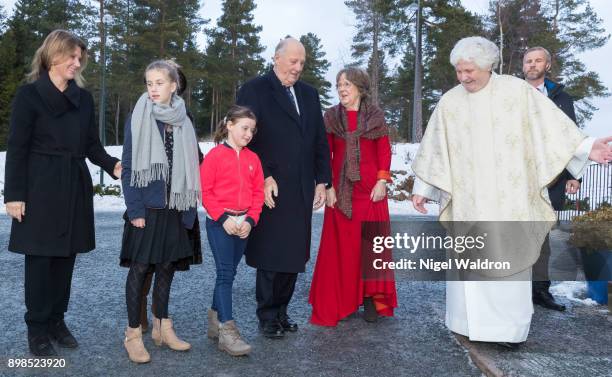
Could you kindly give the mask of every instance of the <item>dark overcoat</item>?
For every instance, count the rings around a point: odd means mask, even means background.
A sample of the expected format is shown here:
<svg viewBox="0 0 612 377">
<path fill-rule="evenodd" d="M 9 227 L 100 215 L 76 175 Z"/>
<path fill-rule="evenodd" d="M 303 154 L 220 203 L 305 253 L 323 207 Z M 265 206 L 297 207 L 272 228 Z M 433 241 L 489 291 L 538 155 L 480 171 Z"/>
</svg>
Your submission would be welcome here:
<svg viewBox="0 0 612 377">
<path fill-rule="evenodd" d="M 238 91 L 237 104 L 246 106 L 252 109 L 257 117 L 257 133 L 248 147 L 259 155 L 265 178 L 272 176 L 278 184 L 278 197 L 274 198 L 276 208 L 270 209 L 264 206 L 259 223 L 251 232 L 246 251 L 246 263 L 253 267 L 270 271 L 295 273 L 303 272 L 310 255 L 311 223 L 315 184 L 331 182 L 329 159 L 329 151 L 318 93 L 314 88 L 300 81 L 294 85 L 295 92 L 300 114 L 296 110 L 289 96 L 274 72 L 269 73 L 246 82 Z"/>
<path fill-rule="evenodd" d="M 548 97 L 571 119 L 576 123 L 576 119 L 573 100 L 569 94 L 564 91 L 564 86 L 545 78 L 545 84 L 548 93 Z M 565 188 L 567 181 L 576 179 L 565 168 L 557 179 L 548 189 L 552 207 L 556 210 L 562 210 L 565 200 Z"/>
<path fill-rule="evenodd" d="M 19 88 L 13 101 L 6 155 L 4 201 L 25 201 L 25 214 L 21 223 L 13 219 L 8 250 L 28 255 L 64 257 L 92 250 L 95 246 L 92 179 L 84 158 L 89 158 L 91 162 L 101 167 L 112 176 L 114 166 L 119 160 L 108 155 L 100 143 L 95 117 L 93 98 L 89 92 L 77 86 L 74 81 L 70 81 L 66 90 L 62 92 L 56 88 L 45 71 L 38 80 Z"/>
</svg>

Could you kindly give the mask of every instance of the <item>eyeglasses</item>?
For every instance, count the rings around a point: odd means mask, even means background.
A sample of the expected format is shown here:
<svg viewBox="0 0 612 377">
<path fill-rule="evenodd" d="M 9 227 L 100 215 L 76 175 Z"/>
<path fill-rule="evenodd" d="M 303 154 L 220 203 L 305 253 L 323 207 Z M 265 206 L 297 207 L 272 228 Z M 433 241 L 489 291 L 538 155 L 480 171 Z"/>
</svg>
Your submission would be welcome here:
<svg viewBox="0 0 612 377">
<path fill-rule="evenodd" d="M 336 86 L 337 89 L 345 89 L 349 88 L 353 86 L 353 84 L 349 82 L 344 82 L 342 83 L 337 83 Z"/>
</svg>

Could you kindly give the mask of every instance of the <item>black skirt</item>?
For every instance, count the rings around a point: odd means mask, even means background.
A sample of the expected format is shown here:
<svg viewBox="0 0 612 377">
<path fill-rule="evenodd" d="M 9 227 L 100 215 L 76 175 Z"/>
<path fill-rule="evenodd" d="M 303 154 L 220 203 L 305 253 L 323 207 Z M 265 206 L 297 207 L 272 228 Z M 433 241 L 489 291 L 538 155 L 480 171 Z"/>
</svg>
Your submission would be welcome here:
<svg viewBox="0 0 612 377">
<path fill-rule="evenodd" d="M 180 212 L 174 209 L 152 209 L 146 208 L 145 217 L 145 228 L 134 227 L 129 220 L 126 212 L 123 216 L 125 221 L 120 260 L 120 265 L 129 268 L 132 262 L 148 264 L 153 268 L 155 264 L 173 262 L 176 270 L 188 270 L 190 264 L 198 264 L 202 262 L 201 244 L 199 223 L 197 216 L 192 230 L 185 228 L 182 222 L 182 216 Z"/>
</svg>

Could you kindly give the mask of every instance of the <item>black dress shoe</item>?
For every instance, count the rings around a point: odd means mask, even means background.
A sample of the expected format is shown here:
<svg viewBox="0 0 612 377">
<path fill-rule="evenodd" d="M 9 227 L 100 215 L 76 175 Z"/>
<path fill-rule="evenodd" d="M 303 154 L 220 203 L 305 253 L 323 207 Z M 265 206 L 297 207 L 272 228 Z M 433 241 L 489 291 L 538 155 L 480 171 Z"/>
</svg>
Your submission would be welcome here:
<svg viewBox="0 0 612 377">
<path fill-rule="evenodd" d="M 552 295 L 547 291 L 534 291 L 532 298 L 533 304 L 539 305 L 545 308 L 558 311 L 566 311 L 566 306 L 557 303 Z"/>
<path fill-rule="evenodd" d="M 44 335 L 28 336 L 28 341 L 29 349 L 32 354 L 37 357 L 55 357 L 58 355 L 51 342 L 47 334 Z"/>
<path fill-rule="evenodd" d="M 59 321 L 50 323 L 48 330 L 50 338 L 56 340 L 59 346 L 65 348 L 74 348 L 78 347 L 78 343 L 65 324 L 64 319 Z"/>
<path fill-rule="evenodd" d="M 259 328 L 265 337 L 275 339 L 284 338 L 284 331 L 282 325 L 277 321 L 260 321 Z"/>
<path fill-rule="evenodd" d="M 284 331 L 295 332 L 298 330 L 298 324 L 291 320 L 289 316 L 285 314 L 286 315 L 279 315 L 279 322 Z"/>
</svg>

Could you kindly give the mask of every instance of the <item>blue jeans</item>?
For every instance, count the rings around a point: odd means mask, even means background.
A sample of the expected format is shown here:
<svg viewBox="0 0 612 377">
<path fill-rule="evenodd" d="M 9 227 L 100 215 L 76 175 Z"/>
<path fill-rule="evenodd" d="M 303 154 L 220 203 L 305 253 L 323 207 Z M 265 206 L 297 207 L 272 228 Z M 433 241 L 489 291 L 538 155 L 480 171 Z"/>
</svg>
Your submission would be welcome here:
<svg viewBox="0 0 612 377">
<path fill-rule="evenodd" d="M 232 288 L 238 265 L 244 253 L 248 239 L 242 239 L 237 236 L 227 234 L 221 223 L 219 223 L 207 217 L 206 222 L 207 235 L 215 263 L 216 271 L 216 281 L 213 296 L 212 309 L 217 311 L 219 320 L 222 323 L 233 319 L 232 312 Z"/>
</svg>

